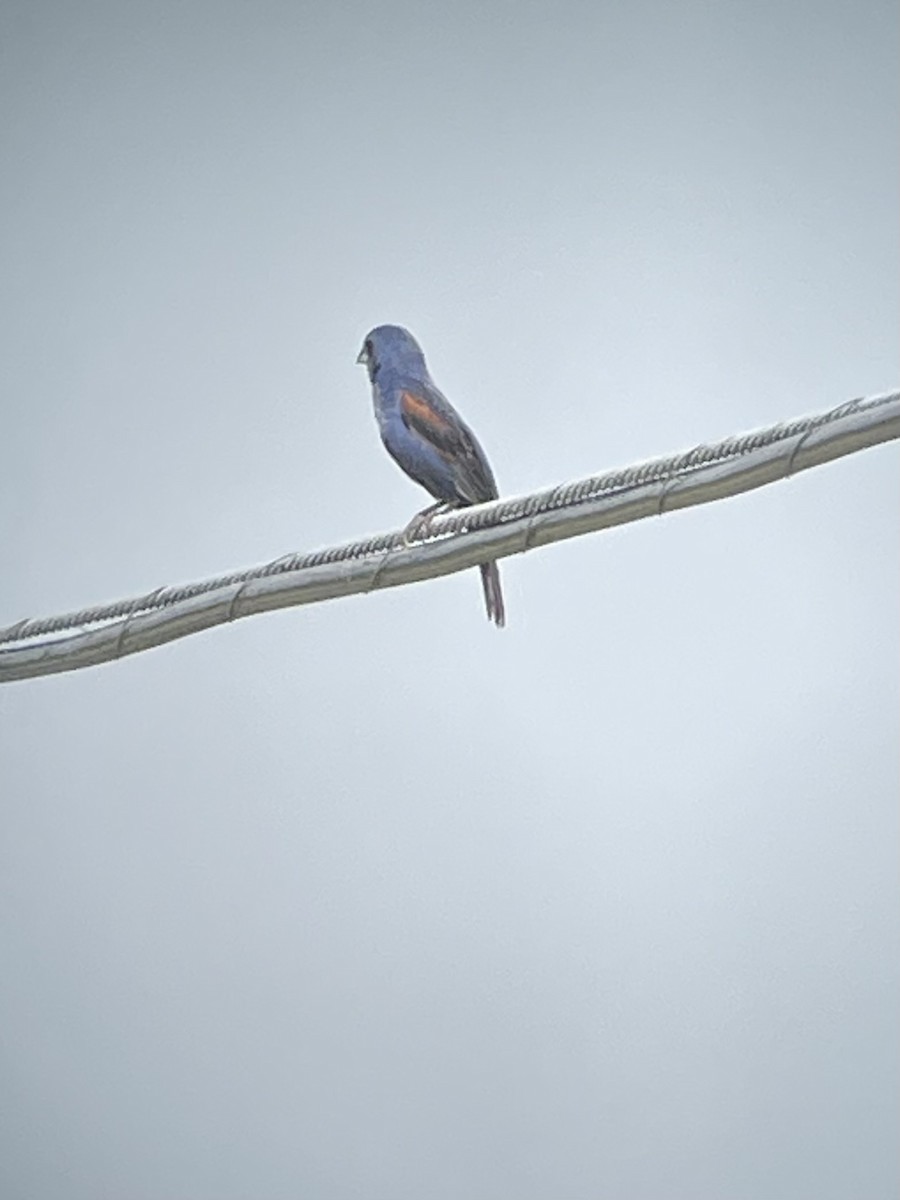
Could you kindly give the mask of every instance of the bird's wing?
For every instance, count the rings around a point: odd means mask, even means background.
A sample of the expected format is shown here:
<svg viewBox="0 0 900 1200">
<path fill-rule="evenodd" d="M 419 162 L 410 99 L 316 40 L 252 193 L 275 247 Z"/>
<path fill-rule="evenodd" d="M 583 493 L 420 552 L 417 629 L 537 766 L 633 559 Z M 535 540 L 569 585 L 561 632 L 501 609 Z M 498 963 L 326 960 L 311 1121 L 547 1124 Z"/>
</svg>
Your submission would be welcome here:
<svg viewBox="0 0 900 1200">
<path fill-rule="evenodd" d="M 460 492 L 460 498 L 473 504 L 497 497 L 496 484 L 484 453 L 470 430 L 438 390 L 432 386 L 408 383 L 400 390 L 400 407 L 403 420 L 407 427 L 432 446 L 441 456 L 452 470 Z"/>
</svg>

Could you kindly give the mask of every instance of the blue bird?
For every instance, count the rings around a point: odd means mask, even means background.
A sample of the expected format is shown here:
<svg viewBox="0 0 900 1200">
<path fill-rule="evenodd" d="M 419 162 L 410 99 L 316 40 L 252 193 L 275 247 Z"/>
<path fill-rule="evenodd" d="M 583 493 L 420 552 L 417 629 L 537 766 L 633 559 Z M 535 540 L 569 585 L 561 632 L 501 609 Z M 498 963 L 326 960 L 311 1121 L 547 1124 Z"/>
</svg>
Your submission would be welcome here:
<svg viewBox="0 0 900 1200">
<path fill-rule="evenodd" d="M 370 331 L 356 361 L 366 367 L 371 385 L 374 407 L 382 441 L 401 469 L 439 501 L 412 521 L 408 529 L 421 528 L 423 521 L 438 510 L 474 505 L 499 497 L 491 467 L 475 436 L 434 383 L 427 368 L 422 348 L 405 328 L 385 324 Z M 497 563 L 491 562 L 480 565 L 487 615 L 499 628 L 505 625 L 505 611 Z"/>
</svg>

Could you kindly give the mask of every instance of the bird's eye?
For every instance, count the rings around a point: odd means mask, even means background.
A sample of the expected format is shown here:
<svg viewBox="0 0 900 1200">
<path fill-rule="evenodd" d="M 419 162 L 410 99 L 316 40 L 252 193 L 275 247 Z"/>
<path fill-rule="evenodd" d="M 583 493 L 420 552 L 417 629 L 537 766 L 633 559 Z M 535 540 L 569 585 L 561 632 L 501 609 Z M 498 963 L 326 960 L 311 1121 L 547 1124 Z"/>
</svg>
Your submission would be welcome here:
<svg viewBox="0 0 900 1200">
<path fill-rule="evenodd" d="M 367 339 L 364 345 L 364 349 L 367 357 L 371 358 L 373 354 L 373 345 L 371 339 Z"/>
</svg>

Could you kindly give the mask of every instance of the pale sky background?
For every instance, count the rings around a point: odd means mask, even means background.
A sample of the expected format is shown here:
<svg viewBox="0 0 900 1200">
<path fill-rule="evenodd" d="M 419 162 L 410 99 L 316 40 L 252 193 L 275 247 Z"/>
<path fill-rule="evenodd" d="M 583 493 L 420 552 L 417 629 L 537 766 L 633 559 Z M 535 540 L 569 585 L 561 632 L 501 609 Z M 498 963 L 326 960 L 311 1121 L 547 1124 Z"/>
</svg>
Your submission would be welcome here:
<svg viewBox="0 0 900 1200">
<path fill-rule="evenodd" d="M 484 620 L 477 572 L 241 622 L 100 668 L 0 687 L 0 1195 L 11 1200 L 548 1200 L 894 1200 L 898 1192 L 898 712 L 900 697 L 899 451 L 887 445 L 734 500 L 573 541 L 503 563 L 510 627 L 499 633 Z M 898 9 L 894 2 L 353 4 L 4 2 L 0 8 L 0 626 L 400 527 L 428 500 L 383 453 L 356 353 L 369 326 L 397 320 L 420 337 L 436 379 L 480 435 L 506 495 L 532 490 L 889 389 L 898 383 Z"/>
</svg>

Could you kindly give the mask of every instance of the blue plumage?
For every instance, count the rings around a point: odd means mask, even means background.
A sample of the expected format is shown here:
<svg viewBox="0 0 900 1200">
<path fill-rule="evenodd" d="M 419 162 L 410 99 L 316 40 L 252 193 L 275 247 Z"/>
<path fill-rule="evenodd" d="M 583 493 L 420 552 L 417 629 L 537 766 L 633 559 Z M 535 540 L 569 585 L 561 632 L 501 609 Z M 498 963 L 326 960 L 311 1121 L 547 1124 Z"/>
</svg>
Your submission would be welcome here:
<svg viewBox="0 0 900 1200">
<path fill-rule="evenodd" d="M 494 477 L 484 451 L 467 425 L 432 381 L 422 350 L 409 332 L 399 326 L 383 325 L 368 333 L 357 361 L 366 366 L 371 384 L 375 411 L 383 443 L 400 467 L 441 503 L 455 508 L 495 499 L 498 494 Z M 505 612 L 497 564 L 492 562 L 480 565 L 488 618 L 501 627 L 505 622 Z"/>
</svg>

